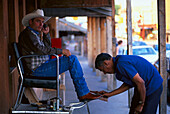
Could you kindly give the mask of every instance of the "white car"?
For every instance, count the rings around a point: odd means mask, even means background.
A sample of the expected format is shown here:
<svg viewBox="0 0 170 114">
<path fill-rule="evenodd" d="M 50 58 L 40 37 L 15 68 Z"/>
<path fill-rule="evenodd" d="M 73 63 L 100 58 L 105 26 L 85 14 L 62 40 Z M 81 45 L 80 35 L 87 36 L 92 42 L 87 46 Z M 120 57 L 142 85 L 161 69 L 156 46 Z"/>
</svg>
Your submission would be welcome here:
<svg viewBox="0 0 170 114">
<path fill-rule="evenodd" d="M 142 57 L 149 61 L 150 63 L 154 64 L 158 59 L 158 54 L 152 46 L 134 46 L 132 47 L 133 51 L 133 55 L 137 55 Z M 122 55 L 127 55 L 127 47 L 126 47 L 124 49 L 123 47 L 122 53 L 123 51 Z"/>
<path fill-rule="evenodd" d="M 166 57 L 170 58 L 170 44 L 167 43 L 166 46 Z M 158 44 L 154 44 L 153 47 L 157 52 L 158 54 Z"/>
</svg>

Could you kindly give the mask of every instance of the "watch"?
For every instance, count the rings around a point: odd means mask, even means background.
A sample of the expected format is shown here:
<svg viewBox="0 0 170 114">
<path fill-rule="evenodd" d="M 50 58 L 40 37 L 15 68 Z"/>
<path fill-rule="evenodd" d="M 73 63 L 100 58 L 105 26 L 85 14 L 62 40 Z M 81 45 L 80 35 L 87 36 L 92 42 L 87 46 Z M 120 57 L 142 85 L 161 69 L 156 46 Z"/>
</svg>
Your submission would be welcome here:
<svg viewBox="0 0 170 114">
<path fill-rule="evenodd" d="M 137 102 L 140 104 L 144 104 L 144 102 L 142 101 Z"/>
</svg>

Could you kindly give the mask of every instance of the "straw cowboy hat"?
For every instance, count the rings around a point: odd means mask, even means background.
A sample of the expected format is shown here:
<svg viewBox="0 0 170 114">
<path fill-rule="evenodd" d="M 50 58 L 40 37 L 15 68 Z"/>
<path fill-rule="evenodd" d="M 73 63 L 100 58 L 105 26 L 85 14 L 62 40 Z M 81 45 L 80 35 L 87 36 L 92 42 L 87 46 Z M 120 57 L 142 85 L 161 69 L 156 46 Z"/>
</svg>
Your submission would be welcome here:
<svg viewBox="0 0 170 114">
<path fill-rule="evenodd" d="M 43 10 L 39 9 L 37 9 L 37 10 L 24 16 L 22 20 L 22 24 L 25 26 L 29 26 L 29 20 L 35 18 L 39 17 L 43 17 L 44 19 L 44 23 L 48 21 L 51 17 L 44 16 L 44 14 Z"/>
</svg>

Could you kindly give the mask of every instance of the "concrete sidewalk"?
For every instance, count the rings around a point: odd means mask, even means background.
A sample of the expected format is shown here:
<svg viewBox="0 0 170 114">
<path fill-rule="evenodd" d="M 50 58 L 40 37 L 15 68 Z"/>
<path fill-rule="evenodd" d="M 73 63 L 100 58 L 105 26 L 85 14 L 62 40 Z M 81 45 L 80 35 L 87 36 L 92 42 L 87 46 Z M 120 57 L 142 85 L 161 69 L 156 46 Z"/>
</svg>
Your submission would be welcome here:
<svg viewBox="0 0 170 114">
<path fill-rule="evenodd" d="M 90 110 L 90 114 L 128 114 L 129 110 L 128 105 L 128 93 L 127 91 L 123 93 L 112 97 L 108 99 L 108 102 L 103 101 L 99 100 L 94 100 L 90 102 L 89 103 Z M 84 76 L 86 80 L 88 86 L 90 90 L 95 90 L 99 91 L 103 90 L 107 91 L 107 82 L 101 82 L 101 76 L 96 76 L 96 73 L 91 70 L 93 69 L 89 67 L 88 64 L 87 58 L 81 56 L 77 56 L 82 66 L 84 74 Z M 69 77 L 69 72 L 67 72 L 65 73 L 66 77 L 66 105 L 68 105 L 71 103 L 78 102 L 78 100 L 74 87 L 73 83 L 70 76 Z M 88 114 L 88 112 L 86 107 L 83 107 L 83 108 L 75 110 L 74 113 L 75 114 Z M 117 87 L 119 87 L 122 83 L 123 82 L 117 81 Z M 170 114 L 170 108 L 168 105 L 167 107 L 167 114 L 169 113 Z"/>
</svg>

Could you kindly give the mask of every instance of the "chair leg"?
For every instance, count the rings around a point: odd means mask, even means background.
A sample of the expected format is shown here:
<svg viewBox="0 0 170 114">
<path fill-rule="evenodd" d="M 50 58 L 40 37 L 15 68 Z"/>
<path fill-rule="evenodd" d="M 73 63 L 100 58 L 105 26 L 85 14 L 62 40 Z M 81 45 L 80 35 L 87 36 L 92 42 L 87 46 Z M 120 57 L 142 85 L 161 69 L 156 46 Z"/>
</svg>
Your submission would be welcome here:
<svg viewBox="0 0 170 114">
<path fill-rule="evenodd" d="M 86 105 L 87 107 L 88 114 L 90 114 L 90 109 L 89 108 L 88 101 Z"/>
<path fill-rule="evenodd" d="M 18 104 L 21 104 L 21 102 L 25 89 L 25 87 L 23 87 L 20 98 Z"/>
<path fill-rule="evenodd" d="M 13 110 L 16 110 L 21 102 L 22 97 L 25 89 L 26 88 L 22 86 L 22 85 L 21 83 L 20 87 L 17 98 L 16 102 L 14 106 Z"/>
</svg>

